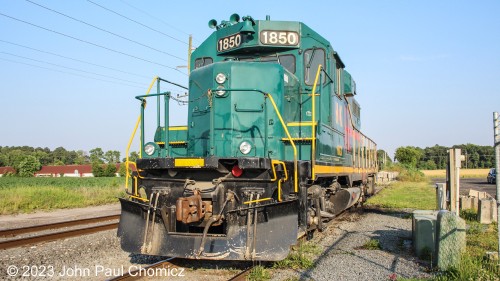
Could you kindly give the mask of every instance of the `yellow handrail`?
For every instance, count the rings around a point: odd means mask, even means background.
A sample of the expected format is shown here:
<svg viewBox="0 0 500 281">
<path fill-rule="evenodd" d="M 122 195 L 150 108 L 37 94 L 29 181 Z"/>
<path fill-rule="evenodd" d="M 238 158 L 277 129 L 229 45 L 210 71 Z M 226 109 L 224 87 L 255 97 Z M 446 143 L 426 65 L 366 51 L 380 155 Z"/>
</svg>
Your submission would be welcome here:
<svg viewBox="0 0 500 281">
<path fill-rule="evenodd" d="M 131 161 L 129 161 L 129 154 L 130 148 L 138 128 L 141 121 L 141 115 L 139 115 L 135 127 L 131 136 L 128 143 L 126 151 L 126 163 L 125 161 L 126 167 L 126 183 L 125 188 L 127 193 L 128 191 L 128 182 L 130 178 L 129 169 L 129 163 L 131 163 Z M 153 86 L 158 79 L 158 76 L 155 76 L 150 85 L 145 95 L 149 95 L 150 92 Z M 140 143 L 139 155 L 142 157 L 142 143 Z M 137 191 L 136 189 L 135 193 L 136 192 L 135 196 L 138 196 Z"/>
<path fill-rule="evenodd" d="M 250 201 L 246 201 L 242 204 L 248 204 L 260 202 L 270 200 L 273 198 L 263 198 L 259 199 Z"/>
<path fill-rule="evenodd" d="M 278 117 L 287 136 L 293 148 L 294 156 L 294 192 L 298 194 L 298 169 L 297 154 L 297 150 L 294 142 L 281 115 L 271 94 L 267 93 L 266 96 L 268 97 L 272 104 Z"/>
<path fill-rule="evenodd" d="M 288 180 L 288 172 L 286 168 L 285 163 L 283 161 L 275 160 L 271 160 L 272 164 L 272 169 L 274 178 L 270 180 L 273 181 L 273 182 L 277 180 L 277 175 L 275 167 L 275 165 L 282 165 L 284 170 L 285 176 L 285 181 Z"/>
<path fill-rule="evenodd" d="M 320 72 L 321 72 L 322 67 L 321 63 L 320 65 L 319 63 L 317 72 L 315 78 L 312 91 L 312 122 L 313 124 L 312 129 L 311 160 L 311 179 L 315 181 L 315 160 L 316 140 L 316 124 L 317 126 L 316 120 L 315 105 L 316 87 Z"/>
</svg>

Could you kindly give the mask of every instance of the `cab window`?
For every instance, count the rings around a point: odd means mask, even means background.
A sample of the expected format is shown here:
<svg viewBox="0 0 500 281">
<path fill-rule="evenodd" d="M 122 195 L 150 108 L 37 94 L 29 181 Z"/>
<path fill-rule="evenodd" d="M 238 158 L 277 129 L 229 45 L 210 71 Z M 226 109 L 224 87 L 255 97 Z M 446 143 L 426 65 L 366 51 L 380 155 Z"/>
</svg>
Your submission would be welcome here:
<svg viewBox="0 0 500 281">
<path fill-rule="evenodd" d="M 208 65 L 213 63 L 213 59 L 209 57 L 205 57 L 203 58 L 199 58 L 195 60 L 195 69 Z"/>
<path fill-rule="evenodd" d="M 296 69 L 296 65 L 295 56 L 293 55 L 273 55 L 271 56 L 261 57 L 261 61 L 264 62 L 274 62 L 278 63 L 284 67 L 286 69 L 292 73 L 295 73 Z"/>
<path fill-rule="evenodd" d="M 315 48 L 313 49 L 307 49 L 304 53 L 304 80 L 306 85 L 313 85 L 316 73 L 320 64 L 324 67 L 326 67 L 325 62 L 325 53 L 324 49 Z M 324 78 L 324 83 L 326 80 Z"/>
</svg>

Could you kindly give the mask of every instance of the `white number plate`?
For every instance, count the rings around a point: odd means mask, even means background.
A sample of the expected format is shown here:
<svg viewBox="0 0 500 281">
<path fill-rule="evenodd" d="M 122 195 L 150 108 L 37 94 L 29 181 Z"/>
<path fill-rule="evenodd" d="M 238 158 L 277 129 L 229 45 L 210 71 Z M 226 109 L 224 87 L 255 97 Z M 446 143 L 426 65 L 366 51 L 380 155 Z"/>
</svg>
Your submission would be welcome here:
<svg viewBox="0 0 500 281">
<path fill-rule="evenodd" d="M 242 39 L 241 34 L 237 33 L 239 34 L 236 34 L 219 39 L 217 45 L 217 51 L 220 52 L 226 51 L 235 48 L 239 47 L 241 45 Z"/>
<path fill-rule="evenodd" d="M 298 45 L 300 40 L 299 35 L 297 32 L 289 31 L 278 31 L 264 30 L 260 32 L 260 42 L 265 45 L 275 45 L 294 46 Z"/>
</svg>

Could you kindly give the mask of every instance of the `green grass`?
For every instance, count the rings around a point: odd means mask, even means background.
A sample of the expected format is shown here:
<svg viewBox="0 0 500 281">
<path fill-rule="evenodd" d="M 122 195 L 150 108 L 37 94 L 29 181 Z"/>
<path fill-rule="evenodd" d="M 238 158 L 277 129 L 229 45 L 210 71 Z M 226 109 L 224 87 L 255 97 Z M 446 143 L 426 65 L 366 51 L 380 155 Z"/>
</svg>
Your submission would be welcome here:
<svg viewBox="0 0 500 281">
<path fill-rule="evenodd" d="M 431 210 L 436 208 L 436 195 L 435 188 L 428 182 L 396 182 L 383 189 L 375 196 L 369 198 L 365 205 L 384 208 L 399 209 Z"/>
<path fill-rule="evenodd" d="M 361 245 L 360 249 L 371 250 L 380 250 L 382 249 L 380 244 L 379 240 L 375 239 L 370 239 L 369 241 L 362 246 Z"/>
<path fill-rule="evenodd" d="M 312 267 L 314 263 L 313 259 L 322 252 L 321 247 L 315 244 L 308 242 L 299 242 L 298 246 L 293 247 L 287 258 L 281 261 L 275 262 L 273 266 L 274 268 L 287 269 L 308 269 Z"/>
<path fill-rule="evenodd" d="M 40 210 L 47 210 L 63 208 L 73 208 L 100 205 L 117 202 L 116 198 L 124 195 L 124 178 L 23 178 L 11 177 L 5 178 L 1 177 L 0 182 L 0 214 L 28 213 Z"/>
<path fill-rule="evenodd" d="M 253 267 L 248 276 L 247 275 L 247 280 L 257 281 L 262 280 L 269 280 L 271 277 L 270 272 L 264 267 L 260 265 L 256 265 L 258 266 Z"/>
</svg>

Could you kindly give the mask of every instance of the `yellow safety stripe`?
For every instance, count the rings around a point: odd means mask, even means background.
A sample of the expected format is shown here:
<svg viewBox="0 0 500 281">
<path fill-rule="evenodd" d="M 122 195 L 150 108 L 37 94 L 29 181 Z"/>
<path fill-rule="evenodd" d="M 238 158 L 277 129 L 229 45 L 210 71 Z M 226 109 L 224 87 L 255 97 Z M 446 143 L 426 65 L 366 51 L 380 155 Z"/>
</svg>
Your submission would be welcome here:
<svg viewBox="0 0 500 281">
<path fill-rule="evenodd" d="M 376 173 L 376 168 L 368 169 L 358 168 L 354 167 L 340 166 L 333 166 L 315 165 L 317 175 L 318 174 L 342 174 L 363 173 Z"/>
</svg>

